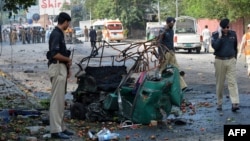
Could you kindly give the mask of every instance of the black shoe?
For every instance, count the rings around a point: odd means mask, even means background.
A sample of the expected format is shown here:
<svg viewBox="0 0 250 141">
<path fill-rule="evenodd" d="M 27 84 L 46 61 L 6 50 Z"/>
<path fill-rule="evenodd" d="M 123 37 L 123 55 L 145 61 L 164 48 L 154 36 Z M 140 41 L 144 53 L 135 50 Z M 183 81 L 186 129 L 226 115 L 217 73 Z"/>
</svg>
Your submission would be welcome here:
<svg viewBox="0 0 250 141">
<path fill-rule="evenodd" d="M 186 87 L 182 89 L 182 92 L 188 92 L 194 90 L 191 88 Z"/>
<path fill-rule="evenodd" d="M 74 133 L 67 130 L 63 130 L 65 131 L 61 132 L 69 136 L 74 135 Z"/>
<path fill-rule="evenodd" d="M 96 50 L 94 51 L 97 56 L 98 54 L 98 49 L 94 49 Z"/>
<path fill-rule="evenodd" d="M 232 112 L 235 112 L 240 109 L 238 105 L 239 104 L 232 104 Z"/>
<path fill-rule="evenodd" d="M 58 139 L 69 139 L 71 138 L 67 135 L 61 132 L 59 133 L 51 133 L 51 138 Z"/>
<path fill-rule="evenodd" d="M 185 72 L 183 71 L 178 72 L 180 73 L 180 76 L 184 77 L 185 76 Z"/>
<path fill-rule="evenodd" d="M 218 111 L 222 111 L 222 105 L 218 105 L 217 109 Z"/>
</svg>

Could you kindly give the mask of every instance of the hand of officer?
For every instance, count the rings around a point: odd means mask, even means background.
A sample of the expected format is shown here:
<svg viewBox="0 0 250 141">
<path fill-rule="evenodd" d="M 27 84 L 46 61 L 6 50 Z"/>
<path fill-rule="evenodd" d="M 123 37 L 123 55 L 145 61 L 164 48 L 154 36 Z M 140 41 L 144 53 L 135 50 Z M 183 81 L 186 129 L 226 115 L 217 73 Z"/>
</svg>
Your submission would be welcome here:
<svg viewBox="0 0 250 141">
<path fill-rule="evenodd" d="M 222 29 L 220 28 L 219 27 L 218 32 L 219 36 L 217 37 L 221 38 L 222 36 Z"/>
</svg>

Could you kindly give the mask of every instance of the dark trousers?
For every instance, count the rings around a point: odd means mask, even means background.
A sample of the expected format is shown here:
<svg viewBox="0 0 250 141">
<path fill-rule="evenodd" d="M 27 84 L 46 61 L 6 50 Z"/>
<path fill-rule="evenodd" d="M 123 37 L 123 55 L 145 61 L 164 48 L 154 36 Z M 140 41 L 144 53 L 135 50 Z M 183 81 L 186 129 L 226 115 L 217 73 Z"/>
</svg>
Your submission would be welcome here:
<svg viewBox="0 0 250 141">
<path fill-rule="evenodd" d="M 96 41 L 91 41 L 91 47 L 96 48 Z"/>
<path fill-rule="evenodd" d="M 94 55 L 94 56 L 98 54 L 98 48 L 96 46 L 96 41 L 90 41 L 91 43 L 92 51 L 92 55 Z"/>
</svg>

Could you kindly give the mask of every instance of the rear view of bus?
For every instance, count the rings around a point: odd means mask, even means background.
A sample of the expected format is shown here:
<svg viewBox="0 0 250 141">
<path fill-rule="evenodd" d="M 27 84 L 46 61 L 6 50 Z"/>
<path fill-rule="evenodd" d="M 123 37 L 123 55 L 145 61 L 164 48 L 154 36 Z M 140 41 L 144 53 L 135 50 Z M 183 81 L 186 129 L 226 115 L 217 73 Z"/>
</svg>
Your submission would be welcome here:
<svg viewBox="0 0 250 141">
<path fill-rule="evenodd" d="M 106 20 L 104 23 L 103 35 L 103 39 L 108 42 L 112 41 L 116 41 L 119 42 L 123 40 L 124 40 L 123 26 L 120 20 Z"/>
</svg>

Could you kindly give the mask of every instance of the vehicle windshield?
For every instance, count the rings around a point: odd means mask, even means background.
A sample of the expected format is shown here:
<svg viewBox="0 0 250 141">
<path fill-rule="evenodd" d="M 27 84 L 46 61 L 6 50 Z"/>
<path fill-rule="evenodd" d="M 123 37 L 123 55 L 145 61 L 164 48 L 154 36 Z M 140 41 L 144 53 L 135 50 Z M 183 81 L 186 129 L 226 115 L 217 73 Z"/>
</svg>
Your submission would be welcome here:
<svg viewBox="0 0 250 141">
<path fill-rule="evenodd" d="M 155 36 L 159 35 L 159 31 L 164 27 L 151 27 L 149 30 L 150 34 L 155 35 Z"/>
<path fill-rule="evenodd" d="M 175 33 L 195 33 L 195 23 L 194 23 L 195 21 L 191 19 L 180 19 L 176 21 L 175 28 Z"/>
<path fill-rule="evenodd" d="M 109 30 L 122 30 L 122 25 L 120 24 L 108 24 L 107 27 Z"/>
</svg>

